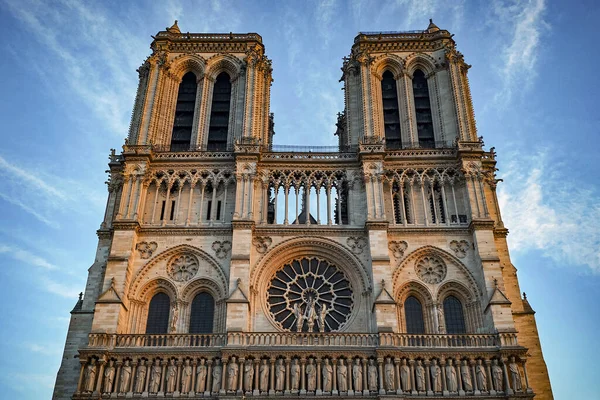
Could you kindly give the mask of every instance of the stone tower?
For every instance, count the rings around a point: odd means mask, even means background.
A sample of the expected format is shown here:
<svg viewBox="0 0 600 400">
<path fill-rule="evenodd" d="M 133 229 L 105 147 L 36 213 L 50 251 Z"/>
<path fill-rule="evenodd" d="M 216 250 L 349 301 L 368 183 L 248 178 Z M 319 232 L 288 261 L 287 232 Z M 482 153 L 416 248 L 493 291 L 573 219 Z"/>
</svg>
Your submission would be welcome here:
<svg viewBox="0 0 600 400">
<path fill-rule="evenodd" d="M 259 34 L 182 34 L 176 23 L 153 38 L 151 55 L 142 66 L 129 135 L 121 154 L 110 153 L 107 211 L 98 233 L 99 241 L 95 263 L 91 266 L 85 293 L 73 310 L 62 363 L 57 378 L 53 399 L 82 399 L 112 397 L 228 397 L 285 395 L 296 396 L 377 397 L 385 394 L 399 399 L 425 396 L 552 399 L 551 388 L 535 325 L 534 311 L 520 293 L 515 268 L 511 263 L 496 194 L 495 151 L 483 151 L 483 141 L 477 135 L 467 76 L 468 67 L 449 33 L 432 24 L 421 32 L 360 32 L 342 66 L 346 109 L 338 115 L 336 148 L 273 145 L 273 116 L 269 113 L 271 66 Z"/>
</svg>

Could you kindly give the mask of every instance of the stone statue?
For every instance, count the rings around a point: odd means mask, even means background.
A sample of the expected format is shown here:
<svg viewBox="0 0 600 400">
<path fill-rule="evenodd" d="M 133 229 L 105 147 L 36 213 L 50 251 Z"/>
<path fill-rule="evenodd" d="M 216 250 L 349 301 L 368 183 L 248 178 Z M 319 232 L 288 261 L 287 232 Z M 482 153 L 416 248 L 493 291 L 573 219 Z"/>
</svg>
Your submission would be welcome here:
<svg viewBox="0 0 600 400">
<path fill-rule="evenodd" d="M 105 393 L 111 393 L 115 374 L 114 360 L 110 360 L 109 363 L 104 372 L 103 388 L 102 392 Z"/>
<path fill-rule="evenodd" d="M 514 356 L 510 358 L 509 371 L 511 378 L 512 384 L 512 388 L 515 392 L 522 391 L 522 388 L 521 377 L 518 365 L 515 360 Z"/>
<path fill-rule="evenodd" d="M 300 379 L 301 369 L 299 364 L 298 363 L 298 359 L 294 358 L 296 359 L 293 359 L 292 364 L 290 368 L 291 378 L 291 390 L 295 391 L 299 390 Z"/>
<path fill-rule="evenodd" d="M 83 391 L 87 393 L 92 393 L 94 390 L 94 388 L 96 377 L 97 372 L 96 361 L 92 359 L 92 361 L 87 365 L 85 373 L 85 378 L 83 387 Z"/>
<path fill-rule="evenodd" d="M 493 384 L 496 391 L 503 391 L 503 372 L 502 367 L 498 366 L 498 361 L 499 360 L 495 359 L 492 361 L 492 365 L 491 372 L 492 372 Z"/>
<path fill-rule="evenodd" d="M 315 314 L 315 303 L 313 299 L 310 299 L 307 305 L 304 318 L 306 319 L 308 327 L 308 332 L 313 332 L 314 330 L 314 326 L 316 318 L 317 318 Z"/>
<path fill-rule="evenodd" d="M 456 369 L 453 364 L 453 359 L 449 359 L 447 364 L 445 368 L 446 368 L 446 372 L 447 386 L 449 392 L 457 392 L 457 380 Z"/>
<path fill-rule="evenodd" d="M 136 393 L 140 393 L 144 392 L 144 388 L 145 380 L 147 372 L 147 367 L 145 364 L 145 359 L 141 359 L 140 364 L 137 368 L 136 373 L 136 382 L 134 392 Z"/>
<path fill-rule="evenodd" d="M 410 391 L 412 388 L 410 376 L 410 368 L 407 364 L 407 360 L 403 358 L 400 368 L 400 376 L 401 380 L 402 388 L 405 391 Z"/>
<path fill-rule="evenodd" d="M 129 392 L 129 388 L 131 379 L 132 372 L 132 368 L 129 363 L 129 359 L 126 359 L 123 366 L 121 370 L 120 379 L 120 388 L 119 393 L 125 393 Z"/>
<path fill-rule="evenodd" d="M 230 362 L 228 364 L 227 387 L 229 391 L 235 391 L 237 390 L 237 386 L 239 369 L 238 363 L 236 361 L 236 357 L 232 357 Z"/>
<path fill-rule="evenodd" d="M 156 393 L 159 391 L 162 373 L 159 359 L 155 359 L 154 363 L 151 368 L 150 384 L 149 391 L 151 393 Z"/>
<path fill-rule="evenodd" d="M 487 385 L 487 375 L 485 371 L 485 368 L 483 364 L 481 359 L 478 359 L 475 368 L 476 380 L 478 389 L 481 391 L 486 391 L 488 390 Z"/>
<path fill-rule="evenodd" d="M 170 330 L 171 334 L 176 332 L 179 310 L 177 303 L 175 303 L 172 308 L 171 311 L 171 319 Z"/>
<path fill-rule="evenodd" d="M 212 375 L 213 380 L 212 385 L 212 392 L 217 393 L 219 392 L 221 387 L 222 373 L 222 367 L 220 359 L 216 359 L 215 364 L 213 368 Z"/>
<path fill-rule="evenodd" d="M 325 358 L 324 363 L 322 367 L 323 385 L 323 392 L 331 392 L 332 390 L 332 385 L 333 369 L 331 364 L 329 364 L 329 359 Z"/>
<path fill-rule="evenodd" d="M 377 370 L 377 366 L 374 365 L 374 361 L 373 359 L 369 359 L 368 372 L 367 370 L 368 376 L 368 387 L 369 391 L 377 391 L 377 377 L 378 375 Z"/>
<path fill-rule="evenodd" d="M 325 332 L 325 316 L 326 318 L 328 312 L 327 307 L 325 303 L 324 302 L 321 306 L 318 317 L 319 329 L 320 332 Z"/>
<path fill-rule="evenodd" d="M 267 364 L 267 360 L 263 359 L 259 369 L 260 379 L 260 391 L 262 392 L 266 392 L 268 391 L 269 371 L 269 367 Z"/>
<path fill-rule="evenodd" d="M 424 391 L 426 390 L 425 381 L 425 370 L 420 359 L 416 361 L 415 373 L 416 377 L 415 382 L 416 390 L 420 392 L 420 391 Z"/>
<path fill-rule="evenodd" d="M 442 372 L 440 367 L 438 364 L 436 359 L 432 359 L 432 365 L 430 366 L 431 376 L 431 382 L 432 390 L 435 392 L 442 392 L 442 383 L 441 372 Z"/>
<path fill-rule="evenodd" d="M 171 359 L 167 368 L 166 388 L 166 392 L 169 393 L 173 393 L 176 389 L 177 370 L 177 366 L 175 364 L 175 359 Z"/>
<path fill-rule="evenodd" d="M 302 332 L 303 324 L 303 317 L 302 312 L 299 306 L 297 301 L 294 305 L 293 309 L 293 313 L 296 318 L 296 331 L 298 332 Z"/>
<path fill-rule="evenodd" d="M 307 390 L 310 392 L 314 392 L 316 389 L 316 374 L 317 374 L 315 365 L 314 365 L 312 357 L 308 359 L 308 364 L 306 365 L 307 383 Z"/>
<path fill-rule="evenodd" d="M 343 359 L 339 359 L 339 364 L 337 368 L 337 382 L 338 390 L 341 392 L 347 392 L 348 389 L 347 384 L 347 367 L 345 364 Z"/>
<path fill-rule="evenodd" d="M 275 367 L 276 387 L 276 391 L 280 392 L 284 390 L 285 376 L 286 369 L 282 359 L 280 358 L 277 362 L 277 363 Z"/>
<path fill-rule="evenodd" d="M 443 306 L 439 305 L 437 308 L 438 326 L 438 333 L 443 334 L 447 333 L 446 332 L 445 323 L 445 318 L 443 312 Z"/>
<path fill-rule="evenodd" d="M 357 392 L 362 392 L 363 388 L 363 369 L 361 365 L 360 364 L 360 359 L 356 358 L 353 365 L 352 366 L 352 373 L 354 389 Z"/>
<path fill-rule="evenodd" d="M 206 387 L 207 367 L 205 363 L 205 359 L 203 357 L 201 360 L 200 358 L 200 363 L 197 367 L 196 378 L 196 393 L 202 393 L 206 391 Z"/>
<path fill-rule="evenodd" d="M 390 357 L 387 357 L 386 360 L 385 369 L 384 367 L 385 386 L 387 391 L 393 391 L 394 389 L 394 366 L 392 362 Z"/>
<path fill-rule="evenodd" d="M 467 391 L 473 391 L 473 387 L 471 379 L 471 375 L 469 366 L 467 364 L 467 360 L 463 360 L 460 369 L 461 377 L 463 385 L 464 390 Z"/>
<path fill-rule="evenodd" d="M 191 391 L 192 377 L 193 369 L 191 365 L 190 364 L 190 360 L 186 359 L 184 363 L 184 365 L 181 372 L 181 393 L 187 393 Z"/>
<path fill-rule="evenodd" d="M 253 361 L 251 360 L 246 360 L 246 361 L 244 365 L 244 391 L 246 392 L 250 392 L 252 391 L 254 372 Z"/>
</svg>

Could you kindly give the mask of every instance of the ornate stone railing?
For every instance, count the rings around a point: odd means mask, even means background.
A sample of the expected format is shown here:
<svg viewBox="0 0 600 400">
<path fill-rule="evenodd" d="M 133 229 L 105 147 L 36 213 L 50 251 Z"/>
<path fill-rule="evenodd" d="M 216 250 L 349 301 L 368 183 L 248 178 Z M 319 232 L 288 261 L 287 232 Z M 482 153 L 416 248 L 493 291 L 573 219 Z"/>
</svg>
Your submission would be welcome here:
<svg viewBox="0 0 600 400">
<path fill-rule="evenodd" d="M 513 333 L 485 334 L 425 334 L 381 333 L 377 334 L 365 333 L 307 333 L 285 332 L 230 332 L 215 334 L 116 334 L 94 333 L 89 335 L 88 348 L 133 348 L 156 347 L 213 347 L 218 348 L 231 346 L 240 347 L 250 346 L 255 347 L 355 347 L 376 348 L 380 347 L 449 349 L 462 348 L 489 348 L 518 347 L 517 336 Z"/>
</svg>

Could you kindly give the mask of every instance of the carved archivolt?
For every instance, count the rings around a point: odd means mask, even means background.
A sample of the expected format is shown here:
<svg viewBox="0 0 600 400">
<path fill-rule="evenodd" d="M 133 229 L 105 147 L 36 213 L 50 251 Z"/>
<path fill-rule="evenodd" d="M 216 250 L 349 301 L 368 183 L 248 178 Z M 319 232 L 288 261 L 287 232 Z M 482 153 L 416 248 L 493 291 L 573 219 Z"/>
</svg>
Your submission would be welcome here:
<svg viewBox="0 0 600 400">
<path fill-rule="evenodd" d="M 410 168 L 386 169 L 383 174 L 385 178 L 388 182 L 394 182 L 404 184 L 418 184 L 427 182 L 432 183 L 437 182 L 442 184 L 445 183 L 455 184 L 465 179 L 456 167 L 448 167 L 446 168 L 430 168 L 418 169 Z"/>
<path fill-rule="evenodd" d="M 393 74 L 395 79 L 399 79 L 404 71 L 404 61 L 398 56 L 394 54 L 384 54 L 377 57 L 376 58 L 371 67 L 371 71 L 380 81 L 382 78 L 382 76 L 385 71 L 388 70 Z"/>
<path fill-rule="evenodd" d="M 427 75 L 434 73 L 438 65 L 435 59 L 429 55 L 424 53 L 411 53 L 404 61 L 405 69 L 408 74 L 412 76 L 415 70 L 420 69 Z"/>
<path fill-rule="evenodd" d="M 213 185 L 222 183 L 229 184 L 235 181 L 235 172 L 229 169 L 218 169 L 210 170 L 198 169 L 180 170 L 168 169 L 162 170 L 155 170 L 148 174 L 145 180 L 147 184 L 153 183 L 157 185 L 165 184 L 168 186 L 175 187 L 182 186 L 187 183 L 194 185 L 205 185 L 209 183 Z"/>
<path fill-rule="evenodd" d="M 175 261 L 182 255 L 195 259 L 197 262 L 193 268 L 197 268 L 197 276 L 210 277 L 221 287 L 224 294 L 227 290 L 228 282 L 225 272 L 216 260 L 201 249 L 188 245 L 179 245 L 163 252 L 157 255 L 145 265 L 134 275 L 129 288 L 129 298 L 135 300 L 143 300 L 142 291 L 150 282 L 156 282 L 156 279 L 150 278 L 158 275 L 161 281 L 173 288 L 173 300 L 176 296 L 177 290 L 174 288 L 187 280 L 176 281 L 170 274 L 175 271 L 168 272 L 174 264 L 167 261 Z M 156 273 L 150 274 L 151 270 Z"/>
<path fill-rule="evenodd" d="M 149 302 L 150 298 L 157 293 L 162 292 L 167 294 L 173 303 L 177 298 L 177 290 L 174 284 L 168 280 L 163 278 L 159 278 L 151 281 L 144 285 L 138 294 L 137 299 L 144 302 Z"/>
<path fill-rule="evenodd" d="M 177 78 L 181 80 L 184 75 L 188 72 L 192 72 L 196 75 L 197 79 L 201 79 L 204 75 L 206 62 L 200 55 L 194 54 L 182 54 L 172 59 L 170 67 L 170 72 Z"/>
<path fill-rule="evenodd" d="M 483 295 L 473 275 L 463 263 L 455 256 L 442 249 L 428 245 L 417 249 L 411 253 L 394 269 L 393 276 L 394 292 L 397 292 L 402 283 L 401 274 L 404 268 L 408 266 L 412 266 L 416 269 L 419 261 L 424 260 L 427 256 L 431 259 L 434 257 L 442 261 L 447 268 L 451 265 L 458 269 L 463 276 L 470 292 L 474 294 L 478 299 Z"/>
<path fill-rule="evenodd" d="M 217 54 L 211 57 L 207 62 L 206 74 L 214 79 L 222 72 L 227 72 L 230 77 L 230 80 L 233 81 L 237 79 L 241 72 L 243 67 L 243 62 L 236 57 L 230 54 L 224 53 L 220 53 L 222 54 Z"/>
</svg>

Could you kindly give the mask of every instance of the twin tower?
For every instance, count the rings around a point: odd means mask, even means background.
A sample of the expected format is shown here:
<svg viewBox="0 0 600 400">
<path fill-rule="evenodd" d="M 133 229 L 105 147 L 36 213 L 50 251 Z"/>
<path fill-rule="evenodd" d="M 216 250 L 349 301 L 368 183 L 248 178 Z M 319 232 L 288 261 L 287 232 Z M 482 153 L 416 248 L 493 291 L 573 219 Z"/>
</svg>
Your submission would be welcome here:
<svg viewBox="0 0 600 400">
<path fill-rule="evenodd" d="M 526 298 L 521 296 L 515 268 L 511 263 L 496 193 L 495 151 L 484 151 L 475 124 L 465 63 L 450 34 L 432 23 L 422 32 L 360 32 L 342 66 L 346 108 L 337 117 L 337 147 L 273 146 L 273 116 L 269 110 L 272 67 L 259 34 L 183 34 L 176 24 L 153 37 L 152 53 L 139 69 L 139 83 L 128 137 L 121 153 L 110 152 L 107 210 L 98 232 L 99 242 L 94 264 L 90 268 L 85 292 L 73 310 L 53 399 L 182 397 L 190 399 L 295 396 L 423 398 L 553 398 L 533 312 Z"/>
</svg>

